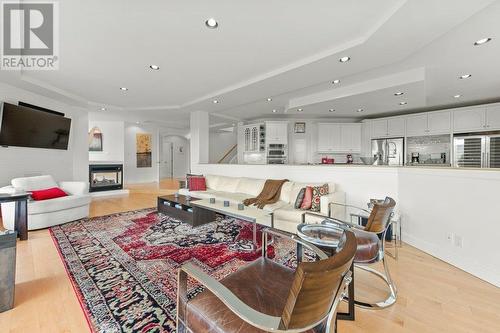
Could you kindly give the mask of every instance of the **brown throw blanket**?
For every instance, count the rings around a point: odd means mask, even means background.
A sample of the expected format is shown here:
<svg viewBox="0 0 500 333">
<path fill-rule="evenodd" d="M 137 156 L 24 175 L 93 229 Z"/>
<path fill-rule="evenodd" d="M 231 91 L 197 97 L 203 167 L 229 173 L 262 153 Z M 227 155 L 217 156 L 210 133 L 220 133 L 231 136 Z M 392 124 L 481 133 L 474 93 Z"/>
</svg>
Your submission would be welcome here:
<svg viewBox="0 0 500 333">
<path fill-rule="evenodd" d="M 287 179 L 281 180 L 275 180 L 267 179 L 265 184 L 260 194 L 255 198 L 250 198 L 243 201 L 244 205 L 248 206 L 253 204 L 254 205 L 261 209 L 266 205 L 276 203 L 279 199 L 282 187 L 284 183 L 288 181 Z"/>
</svg>

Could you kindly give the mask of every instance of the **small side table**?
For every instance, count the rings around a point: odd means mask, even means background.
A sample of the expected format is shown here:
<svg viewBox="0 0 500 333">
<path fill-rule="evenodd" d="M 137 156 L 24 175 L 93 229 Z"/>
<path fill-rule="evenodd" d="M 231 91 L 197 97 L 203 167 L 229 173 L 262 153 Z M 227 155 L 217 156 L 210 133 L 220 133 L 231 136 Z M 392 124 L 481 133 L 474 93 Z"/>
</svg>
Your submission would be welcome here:
<svg viewBox="0 0 500 333">
<path fill-rule="evenodd" d="M 15 220 L 14 230 L 17 231 L 20 240 L 28 240 L 28 227 L 27 216 L 28 218 L 27 209 L 27 202 L 30 194 L 25 192 L 24 193 L 10 194 L 4 193 L 0 193 L 0 203 L 15 202 Z"/>
</svg>

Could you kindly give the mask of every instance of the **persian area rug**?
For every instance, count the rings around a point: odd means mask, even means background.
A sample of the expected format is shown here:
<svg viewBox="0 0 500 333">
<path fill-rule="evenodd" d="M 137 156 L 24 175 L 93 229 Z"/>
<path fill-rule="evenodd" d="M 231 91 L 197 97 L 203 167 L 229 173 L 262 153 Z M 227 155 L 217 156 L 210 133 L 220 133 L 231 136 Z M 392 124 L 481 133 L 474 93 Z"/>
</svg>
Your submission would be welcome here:
<svg viewBox="0 0 500 333">
<path fill-rule="evenodd" d="M 224 219 L 220 217 L 214 222 L 195 228 L 162 214 L 157 214 L 155 209 L 146 209 L 81 220 L 51 228 L 50 232 L 71 280 L 92 332 L 112 333 L 117 332 L 175 332 L 177 283 L 177 273 L 180 266 L 188 261 L 193 262 L 207 273 L 219 280 L 236 270 L 247 262 L 255 259 L 261 254 L 240 250 L 252 243 L 252 224 L 233 219 Z M 275 242 L 269 253 L 278 251 L 283 263 L 290 264 L 293 260 L 293 247 L 289 246 L 280 248 L 279 242 Z M 201 291 L 201 287 L 192 286 L 190 292 L 191 296 Z M 260 229 L 257 239 L 261 239 Z"/>
</svg>

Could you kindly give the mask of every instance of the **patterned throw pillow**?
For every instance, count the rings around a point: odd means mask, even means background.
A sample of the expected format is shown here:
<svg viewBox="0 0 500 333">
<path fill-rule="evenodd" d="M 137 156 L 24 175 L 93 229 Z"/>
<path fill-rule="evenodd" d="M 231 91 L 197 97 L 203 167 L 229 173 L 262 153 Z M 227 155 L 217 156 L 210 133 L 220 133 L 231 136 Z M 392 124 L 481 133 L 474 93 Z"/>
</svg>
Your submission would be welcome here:
<svg viewBox="0 0 500 333">
<path fill-rule="evenodd" d="M 302 188 L 299 192 L 295 201 L 294 206 L 295 209 L 300 209 L 302 203 L 305 195 L 306 188 Z"/>
<path fill-rule="evenodd" d="M 328 184 L 325 184 L 321 186 L 316 186 L 312 188 L 312 201 L 310 210 L 312 211 L 316 211 L 316 212 L 320 211 L 320 197 L 329 193 L 329 189 Z"/>
<path fill-rule="evenodd" d="M 312 187 L 308 186 L 307 186 L 305 190 L 305 193 L 300 209 L 304 210 L 308 210 L 311 208 L 312 202 Z"/>
</svg>

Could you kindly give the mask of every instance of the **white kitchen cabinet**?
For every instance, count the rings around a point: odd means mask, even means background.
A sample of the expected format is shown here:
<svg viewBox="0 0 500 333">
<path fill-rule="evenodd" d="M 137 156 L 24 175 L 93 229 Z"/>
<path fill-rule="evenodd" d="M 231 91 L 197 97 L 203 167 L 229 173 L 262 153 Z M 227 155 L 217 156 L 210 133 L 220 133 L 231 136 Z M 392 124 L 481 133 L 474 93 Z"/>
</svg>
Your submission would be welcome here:
<svg viewBox="0 0 500 333">
<path fill-rule="evenodd" d="M 455 110 L 453 115 L 454 121 L 453 120 L 454 128 L 454 132 L 458 132 L 477 131 L 485 130 L 485 121 L 486 115 L 485 108 L 472 108 L 468 109 L 461 109 Z"/>
<path fill-rule="evenodd" d="M 324 123 L 318 123 L 318 140 L 317 151 L 321 153 L 329 153 L 360 152 L 361 150 L 361 124 L 346 124 Z"/>
<path fill-rule="evenodd" d="M 378 119 L 372 121 L 372 138 L 398 137 L 404 136 L 405 132 L 405 119 L 402 117 L 396 117 L 392 118 L 388 118 Z"/>
<path fill-rule="evenodd" d="M 406 136 L 410 137 L 417 136 L 447 134 L 451 132 L 451 111 L 443 111 L 441 112 L 432 112 L 421 114 L 412 115 L 406 117 Z"/>
<path fill-rule="evenodd" d="M 432 135 L 441 134 L 447 134 L 451 133 L 451 111 L 441 111 L 439 112 L 432 112 L 428 113 L 428 133 Z"/>
<path fill-rule="evenodd" d="M 487 107 L 486 110 L 486 129 L 489 130 L 499 130 L 500 128 L 500 105 L 494 105 L 496 106 Z"/>
<path fill-rule="evenodd" d="M 372 138 L 376 138 L 385 137 L 387 136 L 388 125 L 386 119 L 376 119 L 378 120 L 374 120 L 371 122 L 372 126 Z"/>
<path fill-rule="evenodd" d="M 427 114 L 417 114 L 419 115 L 408 116 L 406 119 L 406 135 L 409 136 L 423 136 L 428 134 L 428 118 Z"/>
<path fill-rule="evenodd" d="M 317 148 L 318 152 L 334 152 L 335 150 L 340 148 L 341 135 L 340 130 L 340 125 L 331 123 L 318 123 L 317 127 L 318 131 L 318 143 Z"/>
<path fill-rule="evenodd" d="M 371 121 L 369 120 L 364 120 L 361 126 L 361 156 L 371 156 L 372 151 L 371 142 L 372 135 L 371 132 Z"/>
<path fill-rule="evenodd" d="M 341 124 L 341 130 L 340 151 L 347 152 L 352 152 L 356 153 L 361 151 L 361 124 Z"/>
<path fill-rule="evenodd" d="M 288 122 L 277 122 L 272 121 L 272 122 L 265 122 L 266 138 L 266 144 L 288 144 Z"/>
<path fill-rule="evenodd" d="M 261 137 L 264 133 L 264 129 L 263 125 L 259 124 L 254 124 L 250 125 L 243 126 L 243 132 L 244 152 L 262 152 L 264 149 L 263 141 Z"/>
<path fill-rule="evenodd" d="M 388 122 L 387 127 L 387 136 L 392 137 L 401 137 L 405 135 L 405 118 L 401 117 L 396 117 L 398 118 L 388 118 L 387 121 Z"/>
</svg>

